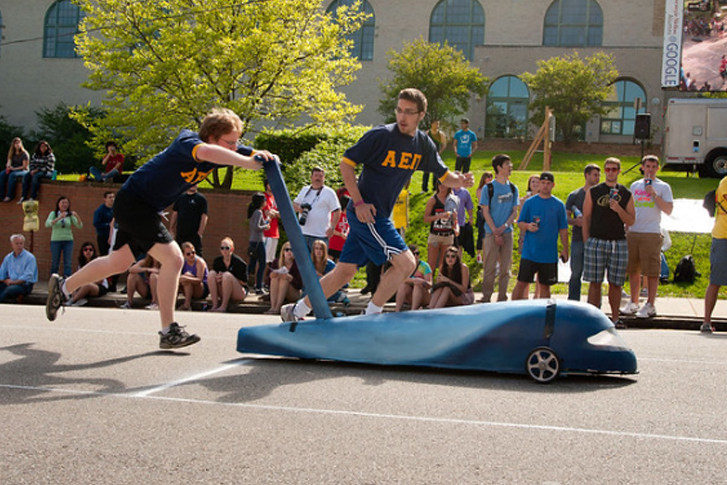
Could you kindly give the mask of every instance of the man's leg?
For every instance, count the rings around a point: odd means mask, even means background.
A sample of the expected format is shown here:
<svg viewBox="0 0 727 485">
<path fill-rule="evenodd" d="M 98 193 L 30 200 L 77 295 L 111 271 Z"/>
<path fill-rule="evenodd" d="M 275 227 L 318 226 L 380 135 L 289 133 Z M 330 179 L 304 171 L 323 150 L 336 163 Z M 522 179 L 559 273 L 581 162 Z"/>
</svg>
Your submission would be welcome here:
<svg viewBox="0 0 727 485">
<path fill-rule="evenodd" d="M 181 251 L 176 242 L 166 244 L 164 243 L 157 243 L 147 252 L 152 256 L 161 264 L 158 275 L 157 297 L 161 320 L 162 328 L 166 328 L 174 322 L 174 310 L 179 284 L 180 273 L 184 263 L 184 259 Z"/>
<path fill-rule="evenodd" d="M 602 282 L 590 282 L 588 292 L 588 303 L 593 305 L 600 309 L 601 308 L 602 294 Z"/>
<path fill-rule="evenodd" d="M 717 301 L 719 290 L 721 286 L 713 284 L 709 284 L 705 293 L 705 301 L 704 322 L 704 326 L 711 326 L 711 317 Z"/>
<path fill-rule="evenodd" d="M 655 299 L 658 291 L 659 277 L 657 276 L 647 276 L 648 286 L 648 293 L 647 302 L 654 306 L 655 304 Z"/>
<path fill-rule="evenodd" d="M 503 244 L 499 249 L 499 253 L 500 271 L 498 281 L 498 301 L 507 301 L 507 293 L 511 272 L 513 245 L 513 232 L 503 234 Z"/>
<path fill-rule="evenodd" d="M 582 241 L 576 241 L 571 243 L 571 258 L 570 262 L 571 274 L 568 287 L 568 299 L 570 300 L 579 301 L 581 294 L 581 282 L 583 270 L 584 244 Z"/>
<path fill-rule="evenodd" d="M 494 291 L 494 283 L 499 247 L 496 245 L 494 235 L 490 234 L 486 234 L 483 243 L 485 255 L 483 266 L 483 275 L 482 290 L 483 296 L 482 300 L 485 302 L 490 302 L 492 294 Z"/>
<path fill-rule="evenodd" d="M 526 299 L 526 292 L 529 287 L 529 283 L 518 280 L 515 286 L 511 295 L 512 301 Z"/>
<path fill-rule="evenodd" d="M 620 313 L 619 315 L 621 298 L 622 286 L 615 285 L 613 284 L 609 284 L 608 294 L 609 304 L 611 308 L 612 318 L 613 323 L 615 324 L 619 321 Z"/>
<path fill-rule="evenodd" d="M 381 279 L 378 287 L 371 300 L 376 307 L 383 307 L 388 300 L 394 295 L 398 288 L 408 276 L 412 274 L 415 269 L 415 259 L 411 251 L 407 250 L 392 257 L 391 260 L 392 265 L 384 274 Z"/>
<path fill-rule="evenodd" d="M 358 268 L 356 264 L 339 262 L 333 270 L 325 275 L 319 280 L 324 295 L 326 299 L 332 295 L 343 286 L 351 281 L 355 275 Z M 303 318 L 310 312 L 311 308 L 310 298 L 307 296 L 300 300 L 292 307 L 295 317 L 299 318 Z M 281 311 L 281 316 L 285 319 L 290 316 Z M 284 311 L 288 305 L 283 307 Z"/>
</svg>

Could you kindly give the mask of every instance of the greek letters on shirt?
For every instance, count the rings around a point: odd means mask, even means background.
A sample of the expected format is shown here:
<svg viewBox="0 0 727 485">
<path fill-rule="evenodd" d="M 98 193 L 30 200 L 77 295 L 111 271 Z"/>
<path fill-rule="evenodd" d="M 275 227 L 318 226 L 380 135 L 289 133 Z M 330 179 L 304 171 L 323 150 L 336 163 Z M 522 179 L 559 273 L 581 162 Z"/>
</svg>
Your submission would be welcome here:
<svg viewBox="0 0 727 485">
<path fill-rule="evenodd" d="M 386 157 L 382 163 L 382 167 L 396 168 L 413 171 L 417 169 L 422 159 L 421 154 L 414 154 L 406 152 L 397 153 L 395 150 L 389 150 Z M 398 160 L 396 159 L 398 154 Z"/>
<path fill-rule="evenodd" d="M 185 172 L 180 172 L 180 176 L 188 183 L 193 185 L 198 183 L 205 179 L 213 171 L 211 170 L 205 172 L 195 168 L 191 171 Z"/>
</svg>

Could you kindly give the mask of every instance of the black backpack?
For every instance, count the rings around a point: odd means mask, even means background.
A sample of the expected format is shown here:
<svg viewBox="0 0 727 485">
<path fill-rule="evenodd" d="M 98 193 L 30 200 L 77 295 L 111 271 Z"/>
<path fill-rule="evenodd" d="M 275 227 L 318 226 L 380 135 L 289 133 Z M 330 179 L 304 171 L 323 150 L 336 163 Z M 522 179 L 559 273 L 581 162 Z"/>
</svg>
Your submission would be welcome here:
<svg viewBox="0 0 727 485">
<path fill-rule="evenodd" d="M 488 192 L 488 201 L 491 205 L 492 198 L 494 193 L 494 186 L 492 182 L 490 182 L 486 184 Z M 511 190 L 511 192 L 514 197 L 516 190 L 516 189 L 514 185 L 509 181 L 507 182 Z"/>
<path fill-rule="evenodd" d="M 708 212 L 710 217 L 714 217 L 718 206 L 723 212 L 727 212 L 720 202 L 716 200 L 716 189 L 705 194 L 703 201 L 703 206 Z"/>
<path fill-rule="evenodd" d="M 695 262 L 692 255 L 686 255 L 681 258 L 676 267 L 674 273 L 673 282 L 675 283 L 679 282 L 692 283 L 695 281 L 697 274 Z"/>
</svg>

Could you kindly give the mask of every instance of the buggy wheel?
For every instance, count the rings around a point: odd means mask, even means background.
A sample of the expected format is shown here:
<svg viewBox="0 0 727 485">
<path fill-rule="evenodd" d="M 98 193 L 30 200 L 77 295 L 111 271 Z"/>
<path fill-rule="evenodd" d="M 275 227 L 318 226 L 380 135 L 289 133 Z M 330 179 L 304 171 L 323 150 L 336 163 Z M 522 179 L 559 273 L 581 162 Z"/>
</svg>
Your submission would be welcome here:
<svg viewBox="0 0 727 485">
<path fill-rule="evenodd" d="M 547 347 L 540 347 L 533 350 L 529 355 L 526 362 L 526 370 L 528 375 L 537 382 L 542 383 L 548 383 L 557 377 L 560 371 L 560 363 L 558 357 L 553 350 Z"/>
</svg>

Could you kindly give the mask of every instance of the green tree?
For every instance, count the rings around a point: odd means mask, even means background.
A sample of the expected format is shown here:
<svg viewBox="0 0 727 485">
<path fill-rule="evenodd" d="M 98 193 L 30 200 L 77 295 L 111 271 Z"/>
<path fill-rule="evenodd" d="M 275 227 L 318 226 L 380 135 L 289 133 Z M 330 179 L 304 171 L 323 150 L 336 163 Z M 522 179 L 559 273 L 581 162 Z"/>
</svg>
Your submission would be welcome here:
<svg viewBox="0 0 727 485">
<path fill-rule="evenodd" d="M 352 105 L 336 88 L 351 83 L 360 64 L 348 54 L 353 43 L 345 38 L 360 27 L 366 16 L 360 10 L 360 5 L 339 9 L 335 18 L 322 11 L 319 0 L 273 0 L 242 2 L 235 0 L 76 0 L 85 13 L 81 33 L 76 38 L 77 47 L 91 73 L 85 87 L 105 91 L 104 106 L 109 115 L 90 127 L 99 142 L 109 137 L 126 139 L 125 148 L 145 159 L 162 149 L 182 127 L 197 128 L 204 114 L 215 106 L 224 106 L 237 112 L 244 122 L 243 136 L 259 129 L 261 124 L 287 126 L 303 118 L 304 125 L 341 124 L 360 112 L 360 106 Z M 231 187 L 232 170 L 228 169 L 221 182 L 218 170 L 214 172 L 213 186 Z"/>
<path fill-rule="evenodd" d="M 556 128 L 567 145 L 577 137 L 577 129 L 594 116 L 606 114 L 607 110 L 602 104 L 611 93 L 613 83 L 619 75 L 614 66 L 611 55 L 599 52 L 582 60 L 576 51 L 574 54 L 537 61 L 538 69 L 535 74 L 523 73 L 521 77 L 531 90 L 533 97 L 529 108 L 534 112 L 531 121 L 537 125 L 543 124 L 545 106 L 553 110 L 556 120 Z"/>
<path fill-rule="evenodd" d="M 451 122 L 468 111 L 470 101 L 473 95 L 483 96 L 487 91 L 487 80 L 477 68 L 472 67 L 460 51 L 446 44 L 430 43 L 420 38 L 409 43 L 405 42 L 401 52 L 389 51 L 388 69 L 393 72 L 392 80 L 382 81 L 380 87 L 383 95 L 379 107 L 379 112 L 389 120 L 393 120 L 398 94 L 401 89 L 413 87 L 423 92 L 428 99 L 428 114 L 424 124 L 428 126 L 432 118 Z"/>
</svg>

